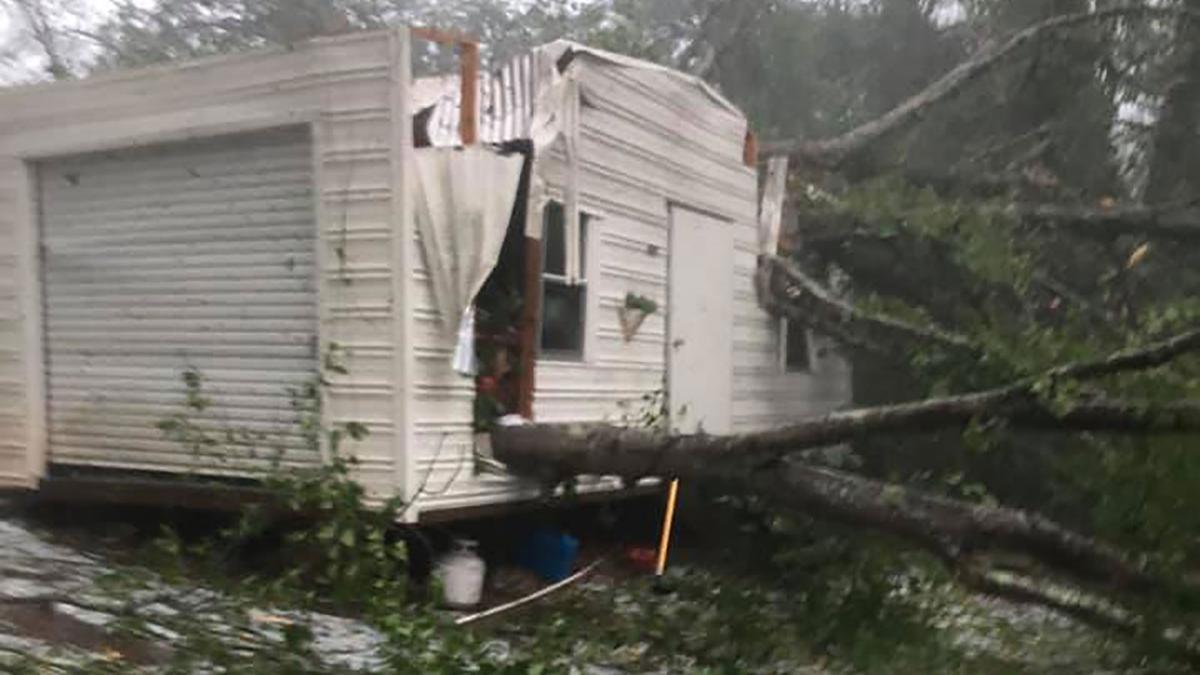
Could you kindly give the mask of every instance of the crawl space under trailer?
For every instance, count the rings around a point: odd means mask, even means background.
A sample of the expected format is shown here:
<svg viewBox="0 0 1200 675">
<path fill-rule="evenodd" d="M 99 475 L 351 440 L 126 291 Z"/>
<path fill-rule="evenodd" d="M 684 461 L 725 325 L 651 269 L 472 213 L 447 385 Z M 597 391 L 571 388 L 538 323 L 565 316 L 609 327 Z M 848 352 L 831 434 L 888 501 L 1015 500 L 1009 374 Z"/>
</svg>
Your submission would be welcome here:
<svg viewBox="0 0 1200 675">
<path fill-rule="evenodd" d="M 265 472 L 315 466 L 336 454 L 354 457 L 352 473 L 373 498 L 402 497 L 408 520 L 439 519 L 539 497 L 538 485 L 507 474 L 488 454 L 481 431 L 519 415 L 540 422 L 666 422 L 679 432 L 747 432 L 839 407 L 850 397 L 848 367 L 823 341 L 767 315 L 755 302 L 757 179 L 747 120 L 701 80 L 651 64 L 567 42 L 547 44 L 480 75 L 467 57 L 461 75 L 412 78 L 413 45 L 439 36 L 427 30 L 400 28 L 314 40 L 284 49 L 0 90 L 0 486 L 43 490 L 59 479 L 107 484 L 251 482 Z M 583 480 L 580 493 L 615 490 L 615 479 Z"/>
</svg>

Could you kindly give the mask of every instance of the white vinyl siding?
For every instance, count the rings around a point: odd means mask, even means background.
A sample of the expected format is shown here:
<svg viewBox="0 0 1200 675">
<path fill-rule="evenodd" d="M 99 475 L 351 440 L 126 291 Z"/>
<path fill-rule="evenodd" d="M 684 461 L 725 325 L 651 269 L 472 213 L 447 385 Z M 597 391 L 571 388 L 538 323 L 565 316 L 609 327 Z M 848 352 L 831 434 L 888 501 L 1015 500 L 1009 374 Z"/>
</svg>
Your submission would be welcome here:
<svg viewBox="0 0 1200 675">
<path fill-rule="evenodd" d="M 373 499 L 403 493 L 409 469 L 405 454 L 410 432 L 410 324 L 413 311 L 407 288 L 413 244 L 404 173 L 411 150 L 408 30 L 401 28 L 316 39 L 284 48 L 106 74 L 77 80 L 0 90 L 0 485 L 35 486 L 47 468 L 42 413 L 50 411 L 43 385 L 60 388 L 95 389 L 91 378 L 116 377 L 121 369 L 134 367 L 112 394 L 139 391 L 137 418 L 111 418 L 128 442 L 116 444 L 92 435 L 71 447 L 57 431 L 55 460 L 173 472 L 190 471 L 152 425 L 183 399 L 179 368 L 185 351 L 209 380 L 207 387 L 233 406 L 224 417 L 259 424 L 301 370 L 311 373 L 319 355 L 336 345 L 348 373 L 327 373 L 322 416 L 325 427 L 361 422 L 371 432 L 364 440 L 343 442 L 341 451 L 358 459 L 351 472 Z M 47 328 L 41 318 L 44 280 L 67 293 L 91 293 L 51 280 L 36 254 L 41 222 L 35 211 L 38 168 L 60 165 L 65 158 L 127 157 L 160 149 L 220 146 L 232 134 L 244 134 L 242 143 L 225 143 L 222 176 L 203 173 L 210 196 L 196 199 L 153 224 L 96 225 L 98 259 L 101 248 L 117 262 L 127 254 L 139 272 L 120 279 L 124 299 L 144 310 L 172 301 L 172 313 L 152 314 L 130 325 L 95 325 L 95 316 L 63 317 L 61 303 Z M 199 177 L 147 173 L 137 179 L 170 192 Z M 254 143 L 287 128 L 300 129 L 293 145 L 268 152 Z M 90 217 L 131 209 L 119 192 L 104 197 Z M 240 291 L 254 287 L 252 312 L 230 315 Z M 120 364 L 69 370 L 58 365 L 94 359 L 92 352 Z M 192 355 L 192 338 L 202 334 L 212 353 L 207 362 Z M 222 224 L 221 204 L 245 212 L 243 221 Z M 303 255 L 288 235 L 290 225 L 306 228 Z M 244 339 L 269 321 L 278 336 Z M 298 210 L 305 201 L 305 225 L 275 207 Z M 112 353 L 123 341 L 138 361 Z M 192 249 L 199 251 L 203 268 L 187 264 Z M 42 345 L 69 350 L 44 359 Z M 142 407 L 170 394 L 168 407 Z M 276 265 L 295 253 L 291 271 Z M 106 314 L 103 304 L 76 310 Z M 56 428 L 68 429 L 60 409 Z M 151 259 L 145 247 L 156 247 L 160 255 Z"/>
</svg>

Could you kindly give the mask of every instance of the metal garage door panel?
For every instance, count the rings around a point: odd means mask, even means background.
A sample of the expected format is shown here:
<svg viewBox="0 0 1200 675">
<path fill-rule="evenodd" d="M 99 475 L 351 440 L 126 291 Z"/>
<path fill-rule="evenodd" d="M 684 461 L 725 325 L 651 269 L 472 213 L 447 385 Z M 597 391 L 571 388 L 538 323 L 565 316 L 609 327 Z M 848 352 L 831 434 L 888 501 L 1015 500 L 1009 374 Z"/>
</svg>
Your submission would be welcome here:
<svg viewBox="0 0 1200 675">
<path fill-rule="evenodd" d="M 295 399 L 317 372 L 317 309 L 314 206 L 311 143 L 306 130 L 286 130 L 56 159 L 38 166 L 43 256 L 49 445 L 51 462 L 154 470 L 247 473 L 265 467 L 269 456 L 283 447 L 285 462 L 310 464 L 318 459 L 297 433 Z M 211 408 L 187 415 L 223 443 L 202 453 L 165 437 L 157 423 L 185 411 L 184 371 L 199 371 Z M 239 437 L 233 453 L 223 447 L 229 430 Z"/>
</svg>

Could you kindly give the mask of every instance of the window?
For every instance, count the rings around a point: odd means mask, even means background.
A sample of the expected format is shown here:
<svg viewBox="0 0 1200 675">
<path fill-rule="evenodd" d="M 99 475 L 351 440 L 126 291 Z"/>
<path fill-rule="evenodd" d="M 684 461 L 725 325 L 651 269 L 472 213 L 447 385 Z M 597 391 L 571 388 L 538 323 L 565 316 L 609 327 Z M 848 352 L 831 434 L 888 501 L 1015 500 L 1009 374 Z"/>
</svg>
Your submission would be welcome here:
<svg viewBox="0 0 1200 675">
<path fill-rule="evenodd" d="M 780 319 L 780 326 L 781 364 L 785 372 L 811 372 L 811 355 L 808 330 L 785 319 Z"/>
<path fill-rule="evenodd" d="M 585 337 L 587 285 L 586 247 L 589 218 L 584 214 L 580 215 L 579 239 L 577 243 L 579 267 L 575 283 L 571 283 L 568 267 L 571 256 L 565 210 L 561 203 L 551 202 L 546 206 L 543 216 L 542 321 L 540 351 L 544 357 L 557 360 L 582 360 Z"/>
</svg>

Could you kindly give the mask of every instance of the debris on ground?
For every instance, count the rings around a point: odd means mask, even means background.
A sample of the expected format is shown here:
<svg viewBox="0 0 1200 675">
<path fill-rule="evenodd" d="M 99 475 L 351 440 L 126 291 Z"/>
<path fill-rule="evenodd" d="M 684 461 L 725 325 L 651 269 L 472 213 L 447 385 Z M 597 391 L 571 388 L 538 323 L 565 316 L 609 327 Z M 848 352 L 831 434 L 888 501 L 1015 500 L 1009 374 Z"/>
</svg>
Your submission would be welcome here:
<svg viewBox="0 0 1200 675">
<path fill-rule="evenodd" d="M 115 563 L 73 537 L 71 546 L 23 519 L 0 517 L 0 669 L 24 666 L 39 674 L 156 672 L 188 655 L 192 664 L 205 664 L 204 645 L 221 644 L 223 655 L 245 659 L 253 673 L 432 672 L 557 672 L 597 675 L 726 672 L 761 673 L 940 672 L 1000 673 L 1093 672 L 1122 673 L 1151 672 L 1130 666 L 1123 647 L 1055 613 L 962 594 L 951 586 L 922 588 L 921 602 L 936 609 L 932 629 L 910 646 L 881 653 L 877 665 L 853 651 L 875 649 L 875 636 L 864 634 L 821 645 L 813 628 L 795 623 L 795 610 L 807 599 L 697 568 L 679 567 L 670 573 L 676 594 L 654 595 L 649 581 L 616 558 L 567 591 L 468 630 L 453 627 L 450 620 L 430 622 L 428 609 L 414 608 L 409 626 L 377 628 L 366 620 L 260 604 L 208 588 L 171 581 L 153 571 Z M 498 566 L 489 583 L 490 602 L 536 589 L 539 582 L 528 573 Z M 508 670 L 520 664 L 549 664 L 546 669 Z M 216 666 L 178 672 L 232 672 Z M 405 659 L 410 670 L 396 670 L 397 657 Z M 396 645 L 397 634 L 408 635 L 405 645 Z"/>
</svg>

